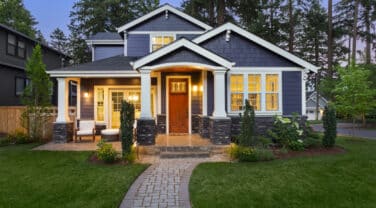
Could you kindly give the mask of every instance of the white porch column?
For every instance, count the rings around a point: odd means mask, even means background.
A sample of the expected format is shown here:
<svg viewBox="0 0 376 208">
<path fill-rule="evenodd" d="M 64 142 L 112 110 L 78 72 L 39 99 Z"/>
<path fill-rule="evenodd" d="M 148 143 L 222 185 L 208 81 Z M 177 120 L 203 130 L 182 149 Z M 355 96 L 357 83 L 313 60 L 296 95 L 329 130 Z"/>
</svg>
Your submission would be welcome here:
<svg viewBox="0 0 376 208">
<path fill-rule="evenodd" d="M 68 111 L 68 107 L 69 97 L 68 99 L 69 93 L 68 94 L 69 90 L 68 91 L 69 86 L 66 80 L 66 78 L 57 78 L 58 86 L 58 114 L 56 120 L 57 123 L 65 123 L 70 122 Z"/>
<path fill-rule="evenodd" d="M 144 119 L 150 119 L 152 118 L 151 111 L 151 83 L 150 70 L 140 70 L 141 76 L 141 113 L 140 117 Z"/>
<path fill-rule="evenodd" d="M 78 78 L 77 81 L 77 97 L 76 112 L 76 119 L 80 119 L 81 113 L 81 82 L 80 84 L 81 78 Z"/>
<path fill-rule="evenodd" d="M 227 116 L 225 109 L 225 95 L 226 97 L 225 89 L 225 75 L 226 71 L 213 71 L 214 77 L 214 108 L 213 117 L 216 117 L 223 118 Z"/>
<path fill-rule="evenodd" d="M 203 89 L 202 94 L 202 114 L 203 116 L 207 116 L 207 71 L 202 71 L 202 91 Z"/>
</svg>

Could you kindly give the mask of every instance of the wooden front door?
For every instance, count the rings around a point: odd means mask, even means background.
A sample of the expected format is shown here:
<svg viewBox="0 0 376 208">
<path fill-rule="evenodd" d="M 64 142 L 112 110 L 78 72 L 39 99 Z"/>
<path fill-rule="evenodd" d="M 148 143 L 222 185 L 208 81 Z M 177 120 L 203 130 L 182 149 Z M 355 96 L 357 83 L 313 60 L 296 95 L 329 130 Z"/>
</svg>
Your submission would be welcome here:
<svg viewBox="0 0 376 208">
<path fill-rule="evenodd" d="M 170 78 L 168 83 L 169 89 L 169 133 L 176 134 L 189 133 L 189 123 L 188 125 L 189 119 L 189 98 L 188 94 L 189 90 L 189 84 L 187 78 Z"/>
</svg>

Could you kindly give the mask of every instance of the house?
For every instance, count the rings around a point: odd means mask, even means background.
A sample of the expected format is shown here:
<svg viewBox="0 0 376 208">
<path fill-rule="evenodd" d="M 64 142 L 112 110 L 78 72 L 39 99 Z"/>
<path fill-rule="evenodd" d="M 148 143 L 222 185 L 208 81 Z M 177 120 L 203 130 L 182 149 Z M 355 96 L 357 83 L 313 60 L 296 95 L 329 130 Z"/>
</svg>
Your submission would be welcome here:
<svg viewBox="0 0 376 208">
<path fill-rule="evenodd" d="M 317 67 L 294 55 L 231 23 L 227 23 L 214 28 L 167 4 L 118 28 L 116 33 L 101 33 L 94 35 L 87 41 L 92 49 L 93 61 L 82 65 L 55 69 L 47 72 L 58 80 L 58 115 L 54 128 L 54 138 L 55 142 L 71 140 L 73 124 L 69 119 L 67 112 L 67 81 L 76 80 L 78 84 L 78 103 L 77 108 L 78 118 L 82 120 L 94 120 L 105 125 L 109 128 L 119 128 L 120 123 L 119 116 L 121 100 L 125 99 L 135 105 L 137 122 L 137 142 L 142 145 L 154 145 L 156 134 L 190 134 L 197 133 L 217 144 L 225 144 L 230 142 L 230 138 L 238 132 L 240 119 L 239 118 L 245 99 L 249 99 L 256 110 L 258 129 L 264 129 L 273 124 L 273 115 L 288 116 L 295 112 L 304 117 L 306 111 L 305 102 L 305 75 L 311 71 L 316 73 Z"/>
<path fill-rule="evenodd" d="M 316 103 L 317 98 L 317 94 L 314 90 L 313 92 L 307 92 L 306 107 L 306 112 L 307 120 L 316 120 L 316 112 L 317 112 L 318 117 L 318 121 L 322 119 L 323 112 L 325 107 L 328 103 L 328 102 L 324 97 L 320 96 L 319 97 L 319 106 L 318 111 L 316 111 L 316 110 L 317 101 Z"/>
<path fill-rule="evenodd" d="M 0 24 L 0 70 L 1 74 L 0 79 L 0 93 L 1 97 L 0 102 L 0 106 L 18 106 L 22 105 L 21 100 L 21 96 L 28 82 L 25 70 L 25 65 L 29 56 L 31 56 L 33 49 L 38 43 L 41 44 L 43 57 L 43 62 L 45 63 L 47 70 L 61 67 L 62 66 L 66 66 L 69 60 L 69 57 L 62 53 L 38 41 L 3 24 Z M 53 96 L 52 102 L 56 104 L 56 96 Z"/>
</svg>

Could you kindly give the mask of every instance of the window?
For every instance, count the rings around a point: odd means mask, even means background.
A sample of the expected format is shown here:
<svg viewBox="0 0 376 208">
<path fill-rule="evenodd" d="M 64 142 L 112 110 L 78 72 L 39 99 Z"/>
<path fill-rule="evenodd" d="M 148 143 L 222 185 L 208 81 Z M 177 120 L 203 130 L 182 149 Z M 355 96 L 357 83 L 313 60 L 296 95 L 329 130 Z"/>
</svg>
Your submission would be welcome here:
<svg viewBox="0 0 376 208">
<path fill-rule="evenodd" d="M 77 104 L 77 82 L 73 81 L 70 81 L 69 84 L 69 106 L 76 106 Z"/>
<path fill-rule="evenodd" d="M 230 84 L 231 98 L 231 110 L 234 111 L 238 111 L 242 110 L 243 102 L 243 91 L 244 93 L 243 86 L 244 86 L 243 81 L 243 75 L 231 75 L 230 80 L 231 86 Z"/>
<path fill-rule="evenodd" d="M 266 77 L 266 110 L 269 111 L 277 111 L 278 109 L 278 75 L 276 74 L 267 74 Z"/>
<path fill-rule="evenodd" d="M 266 113 L 273 113 L 277 112 L 281 110 L 280 101 L 281 92 L 280 91 L 280 73 L 268 73 L 260 72 L 260 73 L 236 74 L 231 74 L 229 79 L 230 93 L 230 99 L 229 103 L 231 111 L 241 111 L 244 104 L 244 100 L 248 99 L 249 103 L 254 107 L 255 111 Z"/>
<path fill-rule="evenodd" d="M 24 78 L 18 77 L 16 77 L 15 82 L 15 94 L 18 96 L 22 95 L 26 86 L 27 86 L 28 82 L 28 80 Z"/>
<path fill-rule="evenodd" d="M 257 111 L 261 110 L 261 75 L 259 74 L 251 74 L 253 75 L 248 75 L 248 100 L 250 103 L 254 108 Z"/>
<path fill-rule="evenodd" d="M 26 55 L 26 46 L 24 41 L 18 38 L 14 35 L 12 34 L 8 34 L 7 43 L 7 54 L 10 55 L 19 57 L 24 59 Z"/>
<path fill-rule="evenodd" d="M 97 109 L 96 107 L 97 115 L 96 113 L 97 117 L 96 120 L 99 121 L 104 121 L 104 89 L 102 88 L 98 88 L 96 92 L 96 99 Z"/>
<path fill-rule="evenodd" d="M 174 41 L 174 36 L 170 34 L 171 35 L 167 35 L 168 34 L 164 35 L 160 35 L 152 36 L 151 41 L 151 52 L 152 52 L 170 43 Z"/>
</svg>

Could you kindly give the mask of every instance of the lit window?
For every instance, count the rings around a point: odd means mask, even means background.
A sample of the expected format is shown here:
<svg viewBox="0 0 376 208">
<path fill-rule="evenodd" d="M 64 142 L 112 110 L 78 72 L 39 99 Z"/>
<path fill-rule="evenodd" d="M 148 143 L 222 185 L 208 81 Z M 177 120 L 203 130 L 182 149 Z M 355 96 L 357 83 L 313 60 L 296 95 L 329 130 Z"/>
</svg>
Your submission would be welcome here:
<svg viewBox="0 0 376 208">
<path fill-rule="evenodd" d="M 160 35 L 152 37 L 151 42 L 151 47 L 152 51 L 154 51 L 174 41 L 174 36 L 172 35 Z"/>
<path fill-rule="evenodd" d="M 279 79 L 277 74 L 267 74 L 266 77 L 266 110 L 269 111 L 277 111 L 278 109 L 278 90 L 279 92 L 278 79 Z"/>
<path fill-rule="evenodd" d="M 261 110 L 261 75 L 259 74 L 253 74 L 248 76 L 248 100 L 250 103 L 254 108 L 257 111 Z"/>
<path fill-rule="evenodd" d="M 231 86 L 230 84 L 231 98 L 231 110 L 234 111 L 238 111 L 242 110 L 243 102 L 243 91 L 244 93 L 243 86 L 244 86 L 243 79 L 243 75 L 231 75 L 230 80 Z"/>
</svg>

